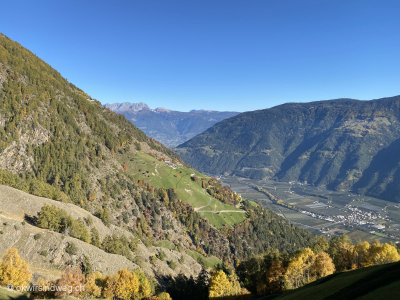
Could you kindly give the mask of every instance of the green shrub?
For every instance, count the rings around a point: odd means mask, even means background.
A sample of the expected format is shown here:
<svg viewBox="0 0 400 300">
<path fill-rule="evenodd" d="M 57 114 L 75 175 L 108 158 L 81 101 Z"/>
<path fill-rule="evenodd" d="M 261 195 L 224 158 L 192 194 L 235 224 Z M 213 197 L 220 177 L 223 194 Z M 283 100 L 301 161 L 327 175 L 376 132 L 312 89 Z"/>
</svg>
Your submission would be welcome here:
<svg viewBox="0 0 400 300">
<path fill-rule="evenodd" d="M 170 268 L 174 270 L 175 270 L 177 265 L 174 261 L 170 260 L 172 261 L 168 261 L 168 263 L 167 263 Z"/>
<path fill-rule="evenodd" d="M 161 251 L 158 253 L 158 258 L 162 261 L 164 261 L 166 257 L 166 255 L 164 251 L 163 250 L 159 250 Z"/>
<path fill-rule="evenodd" d="M 150 263 L 154 265 L 155 263 L 156 265 L 157 261 L 156 255 L 155 257 L 154 255 L 150 257 Z"/>
<path fill-rule="evenodd" d="M 69 243 L 65 249 L 66 252 L 71 255 L 76 255 L 78 250 L 77 246 L 73 243 L 70 243 L 70 245 Z"/>
</svg>

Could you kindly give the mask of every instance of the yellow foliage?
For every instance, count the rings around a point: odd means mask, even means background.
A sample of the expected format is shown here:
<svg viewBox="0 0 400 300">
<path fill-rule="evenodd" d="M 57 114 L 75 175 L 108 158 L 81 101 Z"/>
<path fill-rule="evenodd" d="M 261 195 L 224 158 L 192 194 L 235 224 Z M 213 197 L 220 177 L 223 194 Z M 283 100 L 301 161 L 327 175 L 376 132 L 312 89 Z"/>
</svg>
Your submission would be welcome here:
<svg viewBox="0 0 400 300">
<path fill-rule="evenodd" d="M 230 286 L 229 296 L 240 295 L 241 293 L 241 287 L 239 282 L 237 279 L 237 278 L 236 274 L 232 271 L 232 274 L 229 276 Z"/>
<path fill-rule="evenodd" d="M 58 286 L 69 287 L 67 288 L 72 290 L 70 290 L 64 291 L 66 290 L 60 290 L 55 293 L 56 298 L 62 298 L 66 296 L 66 295 L 71 296 L 79 297 L 82 291 L 78 289 L 76 289 L 76 287 L 83 286 L 84 282 L 84 277 L 80 268 L 77 268 L 73 269 L 69 267 L 66 267 L 63 272 L 62 276 L 58 281 L 57 279 L 56 285 Z M 71 295 L 68 293 L 72 291 Z"/>
<path fill-rule="evenodd" d="M 148 279 L 139 268 L 132 273 L 138 278 L 139 286 L 138 297 L 141 299 L 147 297 L 149 297 L 152 293 L 151 287 L 150 283 Z"/>
<path fill-rule="evenodd" d="M 335 272 L 335 268 L 334 264 L 332 260 L 328 254 L 324 252 L 321 252 L 315 255 L 315 261 L 312 267 L 312 272 L 314 277 L 315 276 L 317 280 L 318 279 L 332 274 Z"/>
<path fill-rule="evenodd" d="M 139 288 L 139 293 L 141 296 L 146 297 L 151 295 L 151 291 L 149 283 L 147 278 L 145 278 L 145 279 L 141 284 Z"/>
<path fill-rule="evenodd" d="M 387 243 L 383 244 L 379 243 L 380 242 L 376 242 L 371 245 L 369 253 L 370 253 L 370 257 L 369 258 L 373 265 L 382 264 L 384 264 L 394 262 L 396 262 L 400 260 L 400 256 L 395 247 Z"/>
<path fill-rule="evenodd" d="M 35 293 L 34 294 L 35 297 L 38 298 L 43 298 L 43 299 L 47 298 L 50 288 L 52 284 L 51 282 L 45 280 L 44 278 L 40 277 L 36 285 L 39 287 Z"/>
<path fill-rule="evenodd" d="M 159 299 L 160 298 L 162 300 L 172 300 L 172 299 L 168 293 L 164 292 L 161 293 L 157 295 Z"/>
<path fill-rule="evenodd" d="M 23 286 L 27 285 L 32 277 L 31 273 L 29 271 L 29 264 L 22 259 L 19 255 L 17 249 L 11 247 L 6 253 L 3 259 L 1 266 L 0 279 L 0 283 L 4 285 L 12 284 L 14 286 Z"/>
<path fill-rule="evenodd" d="M 264 295 L 268 293 L 272 293 L 277 294 L 282 292 L 283 287 L 282 282 L 282 278 L 285 272 L 285 268 L 283 267 L 282 262 L 278 259 L 276 259 L 272 261 L 270 268 L 268 268 L 265 275 L 266 278 L 265 282 L 264 280 L 257 284 L 257 294 L 260 295 Z"/>
<path fill-rule="evenodd" d="M 369 243 L 365 241 L 365 242 L 355 245 L 352 249 L 353 261 L 351 262 L 357 266 L 357 268 L 363 267 L 366 267 L 372 265 L 372 262 L 371 262 L 369 253 L 370 245 Z"/>
<path fill-rule="evenodd" d="M 209 287 L 209 298 L 226 296 L 241 295 L 241 288 L 239 283 L 234 272 L 228 278 L 225 273 L 221 270 L 220 270 L 213 273 L 210 280 Z"/>
<path fill-rule="evenodd" d="M 131 273 L 126 269 L 120 269 L 116 275 L 107 276 L 106 285 L 102 295 L 106 298 L 111 298 L 115 297 L 126 300 L 130 299 L 133 294 L 139 292 L 139 281 L 136 275 Z"/>
<path fill-rule="evenodd" d="M 217 297 L 228 296 L 230 283 L 225 273 L 221 270 L 220 271 L 214 272 L 211 277 L 209 285 L 209 297 Z"/>
<path fill-rule="evenodd" d="M 315 279 L 311 273 L 311 269 L 314 263 L 315 259 L 315 253 L 309 248 L 307 248 L 290 260 L 285 276 L 288 284 L 288 288 L 297 288 L 301 286 L 310 282 L 314 281 Z"/>
<path fill-rule="evenodd" d="M 87 293 L 87 296 L 92 297 L 100 297 L 101 295 L 101 286 L 100 288 L 97 284 L 96 286 L 96 279 L 99 278 L 99 272 L 94 273 L 88 274 L 86 276 L 84 287 L 85 285 L 85 293 Z"/>
</svg>

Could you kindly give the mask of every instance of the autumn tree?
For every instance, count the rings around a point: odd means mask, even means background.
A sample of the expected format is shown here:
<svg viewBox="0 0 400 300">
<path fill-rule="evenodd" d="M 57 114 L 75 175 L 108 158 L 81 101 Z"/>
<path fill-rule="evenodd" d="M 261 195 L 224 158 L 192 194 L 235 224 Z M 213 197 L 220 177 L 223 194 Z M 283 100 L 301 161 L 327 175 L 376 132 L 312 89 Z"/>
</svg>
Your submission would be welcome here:
<svg viewBox="0 0 400 300">
<path fill-rule="evenodd" d="M 55 296 L 58 298 L 62 298 L 66 296 L 66 295 L 78 297 L 80 296 L 82 291 L 81 290 L 76 288 L 77 287 L 83 286 L 84 282 L 84 277 L 82 272 L 80 268 L 72 268 L 68 266 L 64 268 L 62 276 L 56 283 L 57 286 L 68 287 L 68 289 L 67 290 L 61 289 L 57 291 L 56 290 Z"/>
<path fill-rule="evenodd" d="M 209 285 L 209 296 L 210 298 L 215 297 L 229 296 L 230 284 L 229 280 L 227 277 L 225 273 L 221 270 L 214 272 L 211 277 Z"/>
<path fill-rule="evenodd" d="M 320 253 L 321 252 L 327 252 L 329 249 L 329 243 L 328 239 L 324 236 L 319 236 L 317 237 L 316 238 L 316 242 L 312 247 L 313 252 L 316 254 Z"/>
<path fill-rule="evenodd" d="M 89 201 L 94 201 L 96 198 L 96 192 L 92 190 L 91 189 L 88 193 L 87 198 Z"/>
<path fill-rule="evenodd" d="M 113 275 L 107 277 L 106 284 L 102 295 L 106 298 L 111 298 L 115 297 L 121 299 L 127 300 L 131 298 L 134 294 L 139 292 L 139 281 L 136 275 L 130 272 L 126 269 L 120 269 L 117 274 Z"/>
<path fill-rule="evenodd" d="M 209 298 L 227 296 L 240 295 L 241 289 L 240 285 L 234 272 L 232 272 L 228 277 L 223 270 L 219 270 L 214 272 L 211 277 L 209 285 Z"/>
<path fill-rule="evenodd" d="M 45 204 L 41 209 L 38 215 L 38 217 L 36 221 L 36 225 L 39 227 L 49 229 L 54 231 L 59 232 L 61 228 L 61 218 L 60 211 L 56 206 L 52 205 L 52 206 Z"/>
<path fill-rule="evenodd" d="M 40 277 L 36 285 L 38 287 L 37 289 L 33 291 L 32 296 L 36 299 L 50 299 L 54 297 L 55 297 L 54 293 L 55 292 L 51 291 L 51 287 L 53 284 L 52 282 L 48 281 L 41 277 Z"/>
<path fill-rule="evenodd" d="M 282 292 L 284 287 L 283 281 L 285 272 L 286 271 L 281 260 L 279 259 L 274 259 L 271 264 L 269 268 L 265 271 L 265 279 L 261 280 L 257 285 L 257 295 L 273 294 L 277 294 Z"/>
<path fill-rule="evenodd" d="M 370 248 L 370 244 L 369 243 L 365 241 L 366 242 L 361 242 L 352 247 L 352 263 L 355 267 L 351 269 L 365 267 L 372 265 L 370 258 L 369 252 Z"/>
<path fill-rule="evenodd" d="M 111 221 L 110 218 L 110 213 L 108 209 L 106 208 L 101 208 L 97 210 L 95 214 L 97 217 L 101 219 L 106 226 L 109 226 Z"/>
<path fill-rule="evenodd" d="M 84 285 L 85 289 L 85 296 L 88 297 L 100 297 L 101 295 L 101 287 L 97 285 L 96 281 L 102 277 L 101 273 L 97 271 L 98 272 L 87 274 L 86 276 Z"/>
<path fill-rule="evenodd" d="M 151 285 L 148 279 L 143 273 L 140 269 L 136 269 L 133 274 L 138 278 L 139 284 L 139 290 L 137 294 L 138 295 L 135 295 L 134 299 L 141 299 L 150 296 L 152 293 Z"/>
<path fill-rule="evenodd" d="M 32 276 L 29 270 L 29 264 L 20 257 L 16 248 L 11 248 L 6 252 L 0 267 L 0 283 L 4 285 L 12 284 L 14 286 L 24 286 L 28 284 Z"/>
<path fill-rule="evenodd" d="M 329 246 L 328 253 L 332 259 L 335 265 L 337 271 L 342 271 L 351 269 L 352 265 L 353 256 L 352 255 L 352 242 L 350 238 L 346 235 L 342 235 L 341 237 L 336 236 L 331 239 Z"/>
<path fill-rule="evenodd" d="M 297 288 L 310 282 L 314 280 L 311 271 L 313 265 L 315 260 L 315 254 L 310 248 L 306 248 L 290 260 L 285 276 L 289 285 L 289 287 L 293 288 Z"/>
<path fill-rule="evenodd" d="M 233 270 L 228 277 L 228 278 L 230 282 L 230 287 L 229 296 L 241 295 L 241 287 L 239 282 L 237 276 Z"/>
<path fill-rule="evenodd" d="M 157 297 L 162 300 L 172 300 L 172 299 L 168 293 L 164 292 L 163 292 L 159 294 L 158 293 Z"/>
<path fill-rule="evenodd" d="M 369 250 L 369 259 L 373 265 L 390 263 L 392 262 L 396 262 L 400 260 L 400 256 L 395 247 L 387 243 L 382 244 L 379 242 L 373 242 Z"/>
<path fill-rule="evenodd" d="M 311 272 L 316 279 L 317 279 L 333 274 L 335 271 L 335 266 L 331 258 L 327 253 L 323 252 L 319 252 L 315 257 L 314 263 L 312 266 Z"/>
</svg>

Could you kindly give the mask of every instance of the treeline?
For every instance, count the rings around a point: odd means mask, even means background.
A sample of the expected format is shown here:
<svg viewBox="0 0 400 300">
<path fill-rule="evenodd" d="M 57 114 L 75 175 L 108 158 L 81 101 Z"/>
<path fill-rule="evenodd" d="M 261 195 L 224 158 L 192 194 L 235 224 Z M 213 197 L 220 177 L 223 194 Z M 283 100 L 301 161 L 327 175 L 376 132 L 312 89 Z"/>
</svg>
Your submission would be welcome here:
<svg viewBox="0 0 400 300">
<path fill-rule="evenodd" d="M 175 218 L 187 229 L 188 233 L 197 249 L 196 250 L 204 255 L 214 255 L 223 260 L 231 263 L 236 260 L 247 259 L 254 255 L 262 253 L 269 249 L 277 249 L 281 251 L 293 252 L 300 247 L 309 247 L 316 242 L 316 236 L 305 230 L 298 228 L 269 210 L 261 206 L 252 206 L 249 201 L 243 200 L 241 204 L 248 214 L 248 218 L 244 221 L 233 226 L 232 228 L 226 227 L 219 230 L 214 228 L 205 218 L 193 210 L 191 206 L 181 201 L 174 189 L 156 189 L 155 193 L 166 207 L 171 210 Z"/>
<path fill-rule="evenodd" d="M 105 276 L 98 272 L 84 274 L 80 268 L 74 268 L 66 267 L 63 271 L 62 277 L 54 282 L 44 280 L 43 278 L 39 278 L 37 285 L 42 291 L 32 293 L 34 297 L 50 299 L 53 298 L 63 298 L 72 296 L 79 299 L 98 298 L 129 300 L 171 300 L 170 296 L 164 292 L 156 292 L 159 288 L 154 280 L 146 275 L 139 269 L 131 272 L 126 269 L 121 269 L 114 275 Z M 70 287 L 72 288 L 66 291 L 61 291 L 51 292 L 51 286 Z M 75 287 L 84 287 L 76 291 Z"/>
<path fill-rule="evenodd" d="M 300 249 L 291 254 L 285 252 L 271 251 L 261 256 L 256 256 L 246 261 L 241 262 L 237 268 L 237 273 L 244 287 L 253 293 L 260 295 L 277 294 L 282 293 L 288 290 L 294 289 L 336 272 L 356 269 L 369 266 L 399 261 L 400 257 L 395 245 L 387 244 L 382 244 L 376 241 L 371 244 L 364 242 L 353 244 L 347 236 L 343 235 L 342 237 L 335 237 L 328 242 L 326 238 L 320 237 L 318 243 L 314 244 L 312 248 L 306 248 Z"/>
<path fill-rule="evenodd" d="M 231 261 L 231 254 L 227 245 L 228 241 L 224 235 L 217 229 L 212 226 L 210 222 L 201 215 L 194 211 L 193 207 L 179 199 L 175 189 L 158 189 L 156 192 L 165 206 L 171 211 L 173 215 L 186 229 L 197 251 L 205 256 L 214 255 L 223 260 Z"/>
<path fill-rule="evenodd" d="M 87 243 L 89 243 L 109 253 L 122 255 L 133 261 L 133 256 L 132 252 L 136 252 L 138 241 L 134 238 L 129 239 L 123 235 L 119 236 L 115 234 L 111 235 L 107 235 L 102 242 L 98 231 L 93 225 L 89 233 L 88 227 L 89 227 L 93 224 L 93 220 L 89 217 L 84 220 L 79 219 L 77 220 L 71 217 L 66 211 L 55 206 L 44 205 L 41 209 L 35 221 L 35 225 L 41 228 L 49 229 L 81 240 Z"/>
<path fill-rule="evenodd" d="M 15 174 L 10 171 L 0 168 L 0 184 L 9 186 L 23 191 L 30 194 L 38 196 L 45 197 L 55 200 L 65 202 L 71 202 L 69 197 L 64 193 L 58 189 L 49 184 L 43 182 L 37 179 L 30 174 L 25 174 L 20 176 Z"/>
<path fill-rule="evenodd" d="M 198 278 L 189 277 L 189 278 L 182 274 L 180 274 L 174 278 L 170 277 L 166 279 L 168 282 L 166 290 L 174 300 L 188 300 L 186 299 L 199 300 L 218 299 L 222 297 L 231 297 L 245 295 L 250 295 L 250 293 L 247 289 L 242 288 L 238 278 L 234 271 L 223 264 L 217 264 L 210 273 L 203 268 L 197 277 Z"/>
<path fill-rule="evenodd" d="M 238 258 L 243 259 L 247 259 L 254 255 L 262 253 L 269 250 L 277 249 L 282 252 L 293 252 L 302 247 L 309 247 L 316 242 L 316 236 L 305 230 L 298 228 L 286 220 L 260 205 L 256 206 L 252 206 L 249 201 L 245 200 L 241 202 L 248 214 L 248 218 L 242 222 L 234 225 L 233 228 L 224 228 L 223 231 L 227 237 Z"/>
<path fill-rule="evenodd" d="M 80 299 L 95 298 L 103 297 L 108 299 L 139 300 L 172 300 L 168 293 L 162 291 L 153 278 L 146 276 L 139 268 L 132 273 L 126 269 L 121 269 L 114 275 L 105 276 L 97 271 L 93 273 L 77 268 L 65 267 L 60 279 L 53 281 L 48 281 L 40 277 L 36 282 L 31 282 L 32 275 L 29 269 L 29 264 L 24 261 L 19 255 L 17 249 L 11 247 L 6 253 L 0 266 L 0 284 L 9 286 L 20 287 L 25 287 L 31 291 L 31 296 L 36 299 L 39 298 L 47 299 L 58 298 L 63 298 L 72 296 Z"/>
<path fill-rule="evenodd" d="M 200 186 L 206 190 L 208 194 L 224 203 L 233 205 L 237 205 L 241 202 L 241 197 L 237 193 L 233 191 L 227 186 L 223 186 L 220 181 L 219 181 L 214 177 L 208 179 L 204 177 L 200 178 L 200 179 L 196 176 L 192 176 L 191 179 L 195 182 L 197 182 Z"/>
<path fill-rule="evenodd" d="M 15 287 L 31 287 L 31 297 L 45 299 L 75 297 L 80 299 L 97 298 L 128 300 L 184 300 L 188 299 L 199 300 L 205 300 L 217 297 L 230 296 L 249 294 L 247 290 L 242 288 L 234 271 L 227 268 L 223 265 L 217 265 L 210 275 L 204 268 L 196 278 L 188 278 L 182 274 L 175 277 L 164 278 L 168 282 L 165 288 L 158 285 L 154 278 L 147 276 L 139 269 L 131 272 L 126 269 L 120 269 L 115 275 L 104 276 L 99 271 L 94 272 L 88 268 L 74 268 L 68 267 L 64 268 L 61 278 L 52 282 L 40 277 L 31 283 L 32 275 L 29 269 L 29 265 L 19 255 L 17 249 L 11 247 L 6 253 L 0 267 L 0 285 L 11 285 Z M 53 286 L 59 287 L 56 291 Z"/>
<path fill-rule="evenodd" d="M 293 252 L 300 247 L 310 247 L 315 241 L 315 236 L 304 230 L 297 228 L 282 218 L 261 206 L 252 206 L 246 199 L 241 203 L 248 216 L 246 220 L 231 227 L 226 227 L 219 230 L 213 227 L 209 221 L 199 214 L 188 204 L 180 200 L 175 189 L 154 188 L 142 180 L 137 181 L 133 178 L 127 178 L 124 174 L 118 173 L 116 177 L 107 176 L 98 181 L 99 186 L 105 195 L 102 206 L 97 208 L 94 213 L 108 227 L 112 221 L 117 225 L 123 226 L 143 241 L 146 245 L 150 245 L 156 241 L 168 239 L 168 231 L 174 228 L 174 222 L 163 212 L 171 211 L 173 216 L 185 229 L 196 251 L 205 256 L 215 256 L 233 265 L 234 261 L 240 259 L 246 259 L 263 252 L 268 249 L 277 249 L 281 251 Z M 95 227 L 88 231 L 89 225 L 83 220 L 72 220 L 67 213 L 56 208 L 44 206 L 38 216 L 37 226 L 48 228 L 58 232 L 65 233 L 101 248 L 108 252 L 120 254 L 132 259 L 129 243 L 121 237 L 110 237 L 112 242 L 106 244 L 116 244 L 124 246 L 104 247 L 104 241 L 100 241 L 98 233 Z M 177 239 L 174 243 L 179 250 L 183 247 Z"/>
</svg>

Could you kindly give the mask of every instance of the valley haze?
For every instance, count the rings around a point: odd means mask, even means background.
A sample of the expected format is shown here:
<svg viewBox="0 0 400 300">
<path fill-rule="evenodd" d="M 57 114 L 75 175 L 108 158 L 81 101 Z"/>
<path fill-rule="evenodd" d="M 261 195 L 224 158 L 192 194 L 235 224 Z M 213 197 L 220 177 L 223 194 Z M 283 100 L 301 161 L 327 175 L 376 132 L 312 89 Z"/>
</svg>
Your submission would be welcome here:
<svg viewBox="0 0 400 300">
<path fill-rule="evenodd" d="M 220 121 L 239 114 L 238 112 L 222 112 L 207 110 L 192 110 L 188 112 L 183 112 L 171 110 L 163 108 L 150 109 L 148 105 L 144 103 L 132 103 L 126 102 L 122 103 L 105 104 L 104 106 L 117 113 L 123 114 L 129 120 L 142 130 L 149 136 L 159 141 L 167 147 L 174 147 L 203 132 L 210 127 Z"/>
</svg>

